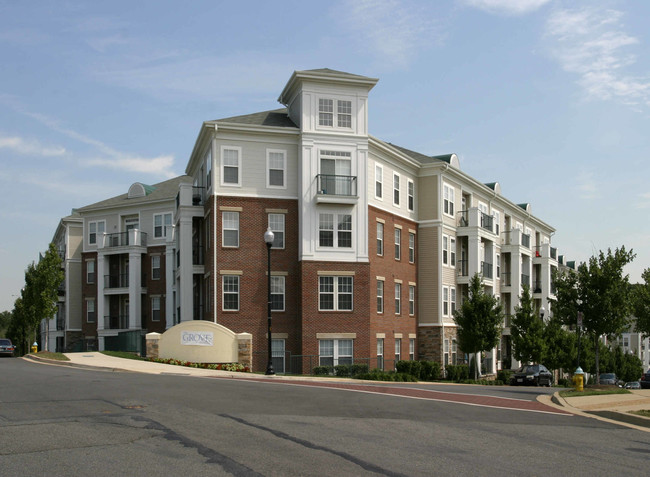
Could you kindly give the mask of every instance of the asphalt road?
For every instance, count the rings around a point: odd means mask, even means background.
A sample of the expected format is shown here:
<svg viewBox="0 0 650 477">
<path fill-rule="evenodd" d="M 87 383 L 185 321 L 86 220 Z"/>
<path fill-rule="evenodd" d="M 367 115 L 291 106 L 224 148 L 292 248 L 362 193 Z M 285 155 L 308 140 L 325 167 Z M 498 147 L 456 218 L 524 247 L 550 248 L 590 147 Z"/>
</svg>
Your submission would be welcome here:
<svg viewBox="0 0 650 477">
<path fill-rule="evenodd" d="M 96 476 L 185 475 L 285 476 L 336 475 L 342 476 L 385 475 L 392 476 L 471 475 L 647 475 L 650 458 L 650 434 L 587 418 L 531 410 L 485 407 L 477 397 L 473 403 L 345 389 L 233 379 L 222 379 L 82 370 L 41 364 L 17 359 L 0 359 L 0 475 Z M 453 387 L 454 394 L 475 394 L 531 400 L 539 389 L 467 387 Z M 397 387 L 418 390 L 450 391 L 425 385 L 410 385 Z"/>
</svg>

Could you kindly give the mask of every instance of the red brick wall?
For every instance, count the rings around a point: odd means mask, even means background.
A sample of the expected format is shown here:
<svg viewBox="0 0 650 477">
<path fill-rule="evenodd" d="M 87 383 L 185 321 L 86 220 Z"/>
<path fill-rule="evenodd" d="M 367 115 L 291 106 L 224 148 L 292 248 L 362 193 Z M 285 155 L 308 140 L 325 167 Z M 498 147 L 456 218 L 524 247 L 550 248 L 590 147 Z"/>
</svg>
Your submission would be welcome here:
<svg viewBox="0 0 650 477">
<path fill-rule="evenodd" d="M 142 256 L 142 271 L 146 278 L 146 283 L 147 294 L 142 297 L 142 314 L 144 317 L 144 326 L 148 332 L 157 332 L 161 333 L 165 331 L 166 315 L 165 305 L 166 285 L 166 271 L 165 246 L 157 246 L 155 247 L 149 247 L 146 254 Z M 159 296 L 161 301 L 160 312 L 160 321 L 156 322 L 151 320 L 152 313 L 151 308 L 151 296 Z M 160 263 L 160 279 L 154 280 L 152 274 L 151 261 L 152 254 L 161 256 Z"/>
<path fill-rule="evenodd" d="M 104 278 L 99 276 L 97 271 L 98 269 L 97 252 L 91 252 L 89 253 L 82 253 L 81 279 L 82 295 L 82 332 L 84 337 L 97 337 L 97 323 L 87 323 L 87 298 L 94 298 L 95 300 L 96 322 L 100 319 L 101 312 L 98 310 L 97 303 L 98 290 L 103 288 L 103 282 Z M 87 284 L 87 266 L 88 260 L 95 260 L 95 272 L 96 276 L 94 284 Z"/>
</svg>

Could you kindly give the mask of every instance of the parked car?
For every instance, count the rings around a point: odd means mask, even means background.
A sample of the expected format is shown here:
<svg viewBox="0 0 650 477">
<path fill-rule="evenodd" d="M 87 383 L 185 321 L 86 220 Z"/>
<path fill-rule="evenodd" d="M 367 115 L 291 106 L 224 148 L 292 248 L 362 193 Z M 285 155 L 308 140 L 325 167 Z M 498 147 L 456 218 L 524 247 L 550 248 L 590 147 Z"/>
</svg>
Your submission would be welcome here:
<svg viewBox="0 0 650 477">
<path fill-rule="evenodd" d="M 1 338 L 0 341 L 0 356 L 8 356 L 13 357 L 14 353 L 15 347 L 9 339 Z"/>
<path fill-rule="evenodd" d="M 641 386 L 639 381 L 631 381 L 633 382 L 629 382 L 625 383 L 624 388 L 627 389 L 641 389 Z"/>
<path fill-rule="evenodd" d="M 544 365 L 538 364 L 531 365 L 525 365 L 520 368 L 511 376 L 510 383 L 512 385 L 531 385 L 540 386 L 542 385 L 550 387 L 553 383 L 553 375 Z"/>
<path fill-rule="evenodd" d="M 623 384 L 625 383 L 618 379 L 618 378 L 615 373 L 601 373 L 599 377 L 599 384 L 604 385 L 611 385 L 620 386 L 625 385 Z"/>
<path fill-rule="evenodd" d="M 640 380 L 640 384 L 643 389 L 649 389 L 650 387 L 650 368 L 649 368 L 646 373 L 644 373 Z"/>
</svg>

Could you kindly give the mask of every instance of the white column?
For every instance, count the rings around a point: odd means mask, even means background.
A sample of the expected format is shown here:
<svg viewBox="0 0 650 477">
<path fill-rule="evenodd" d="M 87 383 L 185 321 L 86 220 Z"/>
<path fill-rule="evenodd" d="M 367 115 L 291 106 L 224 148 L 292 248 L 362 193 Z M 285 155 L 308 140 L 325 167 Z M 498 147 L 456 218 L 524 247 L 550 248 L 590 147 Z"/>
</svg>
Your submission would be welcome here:
<svg viewBox="0 0 650 477">
<path fill-rule="evenodd" d="M 174 309 L 173 292 L 175 281 L 174 267 L 175 253 L 173 238 L 167 242 L 165 254 L 165 268 L 166 272 L 165 276 L 166 284 L 165 310 L 166 322 L 166 329 L 173 327 L 173 318 L 175 311 Z M 173 237 L 172 228 L 169 226 L 167 237 Z"/>
<path fill-rule="evenodd" d="M 107 273 L 108 267 L 106 262 L 107 262 L 108 257 L 100 253 L 97 255 L 96 274 L 97 291 L 96 304 L 96 313 L 97 331 L 104 330 L 104 317 L 108 315 L 108 300 L 104 300 L 104 287 L 105 279 L 104 277 Z"/>
</svg>

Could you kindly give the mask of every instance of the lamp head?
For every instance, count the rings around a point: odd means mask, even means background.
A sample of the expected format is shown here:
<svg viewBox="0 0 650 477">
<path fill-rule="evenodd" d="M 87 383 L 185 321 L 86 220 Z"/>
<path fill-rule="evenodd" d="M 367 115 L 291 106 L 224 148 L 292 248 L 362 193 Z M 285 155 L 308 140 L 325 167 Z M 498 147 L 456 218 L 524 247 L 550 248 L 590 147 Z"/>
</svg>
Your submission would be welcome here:
<svg viewBox="0 0 650 477">
<path fill-rule="evenodd" d="M 273 243 L 274 239 L 274 234 L 269 227 L 265 233 L 264 234 L 264 240 L 267 245 L 271 245 Z"/>
</svg>

